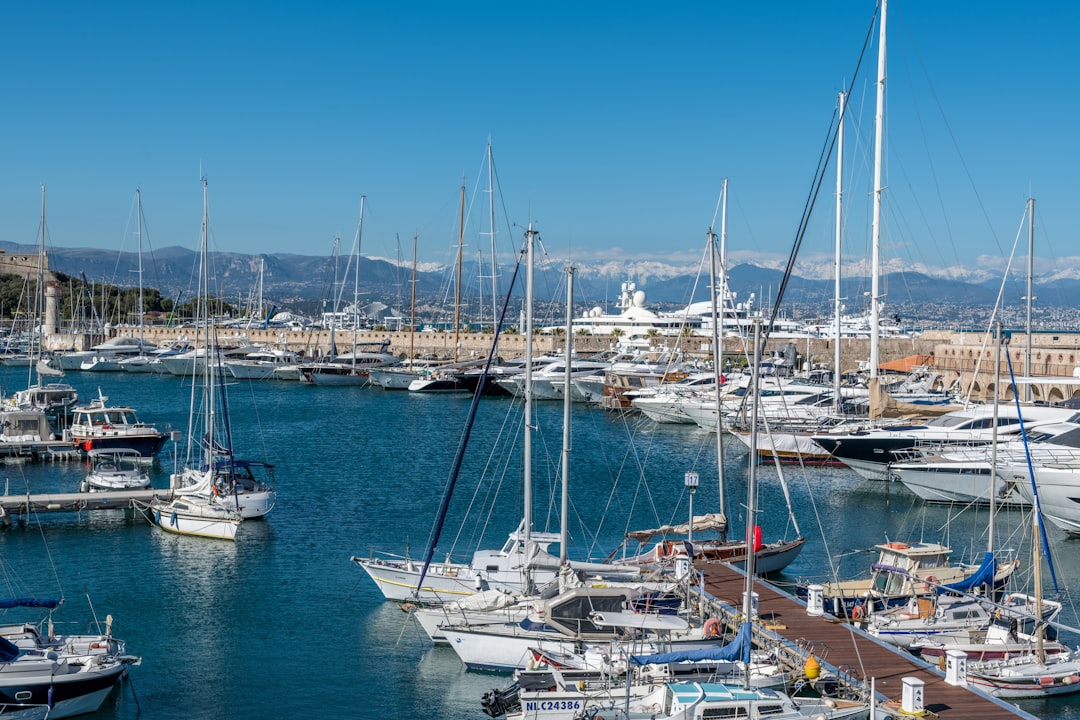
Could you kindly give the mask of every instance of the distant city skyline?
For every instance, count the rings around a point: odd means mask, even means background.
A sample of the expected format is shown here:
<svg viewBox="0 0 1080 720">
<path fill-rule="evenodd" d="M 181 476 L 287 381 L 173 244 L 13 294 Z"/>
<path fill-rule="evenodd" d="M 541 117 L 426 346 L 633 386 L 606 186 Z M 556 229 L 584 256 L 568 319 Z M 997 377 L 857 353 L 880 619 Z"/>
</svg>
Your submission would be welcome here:
<svg viewBox="0 0 1080 720">
<path fill-rule="evenodd" d="M 209 179 L 212 249 L 224 252 L 329 255 L 338 234 L 345 254 L 354 240 L 361 195 L 366 195 L 362 252 L 370 256 L 411 259 L 414 234 L 422 262 L 450 261 L 458 238 L 461 186 L 466 188 L 465 252 L 472 258 L 491 252 L 485 147 L 492 142 L 497 173 L 497 252 L 509 258 L 530 221 L 539 229 L 549 257 L 585 262 L 620 259 L 690 265 L 700 259 L 708 226 L 719 230 L 718 197 L 724 176 L 729 178 L 728 247 L 733 260 L 785 258 L 792 248 L 841 88 L 852 82 L 845 159 L 845 264 L 868 257 L 876 44 L 873 1 L 838 5 L 733 3 L 659 8 L 641 3 L 486 5 L 325 3 L 258 7 L 200 2 L 161 7 L 123 3 L 14 4 L 5 14 L 3 53 L 7 62 L 5 132 L 0 135 L 0 240 L 33 245 L 39 233 L 41 183 L 47 186 L 47 246 L 136 251 L 134 193 L 141 187 L 148 247 L 198 247 L 202 174 Z M 1050 268 L 1074 252 L 1079 210 L 1073 201 L 1078 138 L 1072 127 L 1078 57 L 1071 47 L 1078 7 L 1051 2 L 1024 10 L 993 2 L 971 7 L 918 0 L 889 1 L 884 258 L 914 266 L 983 270 L 1024 245 L 1024 203 L 1036 197 L 1036 256 Z M 826 167 L 799 257 L 828 259 L 833 241 L 834 169 Z"/>
</svg>

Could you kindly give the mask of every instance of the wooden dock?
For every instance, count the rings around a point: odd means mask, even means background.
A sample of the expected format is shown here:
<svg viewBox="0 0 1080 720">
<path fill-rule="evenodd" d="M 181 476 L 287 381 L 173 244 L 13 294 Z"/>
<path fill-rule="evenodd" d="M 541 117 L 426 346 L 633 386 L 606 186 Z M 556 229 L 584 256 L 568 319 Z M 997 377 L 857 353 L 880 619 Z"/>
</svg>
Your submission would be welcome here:
<svg viewBox="0 0 1080 720">
<path fill-rule="evenodd" d="M 1038 719 L 1003 701 L 976 690 L 947 684 L 942 673 L 903 650 L 881 642 L 852 626 L 828 614 L 819 617 L 807 615 L 805 604 L 766 582 L 757 581 L 753 587 L 758 596 L 758 617 L 761 623 L 755 623 L 755 634 L 772 636 L 797 652 L 812 651 L 820 662 L 856 681 L 862 681 L 867 691 L 872 678 L 878 702 L 901 701 L 904 677 L 914 677 L 924 682 L 924 707 L 929 716 L 952 720 L 981 720 L 995 718 L 1019 718 Z M 719 603 L 740 612 L 745 591 L 745 573 L 725 564 L 703 565 L 705 592 Z"/>
<path fill-rule="evenodd" d="M 137 503 L 145 504 L 154 498 L 171 499 L 173 491 L 166 489 L 151 489 L 140 490 L 68 493 L 29 494 L 21 495 L 0 494 L 0 519 L 7 522 L 11 517 L 34 513 L 77 512 L 94 510 L 133 509 Z"/>
<path fill-rule="evenodd" d="M 72 460 L 82 458 L 82 453 L 73 442 L 65 440 L 41 440 L 37 441 L 6 441 L 0 442 L 0 456 L 5 457 L 23 458 L 38 461 Z"/>
</svg>

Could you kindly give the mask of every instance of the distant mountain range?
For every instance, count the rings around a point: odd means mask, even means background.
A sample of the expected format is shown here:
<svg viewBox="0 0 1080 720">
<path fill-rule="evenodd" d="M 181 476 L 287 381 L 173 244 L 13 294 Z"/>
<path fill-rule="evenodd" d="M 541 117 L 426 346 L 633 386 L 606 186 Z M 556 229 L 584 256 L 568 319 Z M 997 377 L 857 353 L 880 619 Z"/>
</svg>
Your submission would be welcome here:
<svg viewBox="0 0 1080 720">
<path fill-rule="evenodd" d="M 264 299 L 299 310 L 329 298 L 335 282 L 335 261 L 332 257 L 291 254 L 248 255 L 237 253 L 211 253 L 212 275 L 220 284 L 217 293 L 228 299 L 247 298 L 257 291 L 261 267 Z M 580 303 L 613 311 L 623 282 L 633 280 L 647 294 L 647 305 L 671 308 L 707 298 L 708 276 L 698 277 L 696 268 L 653 262 L 611 261 L 577 266 L 574 292 Z M 892 266 L 879 283 L 890 311 L 904 307 L 906 316 L 921 307 L 950 306 L 993 307 L 1001 285 L 1001 275 L 994 276 L 990 261 L 961 272 Z M 129 288 L 137 285 L 138 254 L 85 248 L 54 248 L 48 251 L 50 270 Z M 174 245 L 144 255 L 143 285 L 159 289 L 164 295 L 188 297 L 195 292 L 198 252 Z M 363 257 L 360 264 L 359 290 L 364 302 L 379 301 L 391 307 L 408 309 L 412 268 L 384 259 Z M 819 308 L 822 315 L 830 314 L 833 300 L 832 263 L 799 263 L 785 290 L 784 307 Z M 729 284 L 740 302 L 754 296 L 756 306 L 771 305 L 783 280 L 783 268 L 775 261 L 735 263 L 729 273 Z M 1034 278 L 1034 294 L 1040 307 L 1072 308 L 1080 298 L 1080 274 L 1059 264 Z M 452 304 L 454 295 L 453 267 L 428 265 L 416 273 L 417 304 Z M 539 262 L 536 284 L 538 298 L 560 303 L 565 293 L 563 261 Z M 870 283 L 864 268 L 846 268 L 841 292 L 849 312 L 857 312 L 868 304 Z M 491 303 L 490 268 L 477 273 L 476 263 L 464 264 L 462 296 Z M 1004 290 L 1006 304 L 1015 308 L 1026 293 L 1026 282 L 1014 272 Z M 337 287 L 344 303 L 352 302 L 352 275 L 342 283 L 349 259 L 343 256 L 337 260 Z M 0 251 L 33 255 L 37 247 L 0 241 Z M 500 294 L 504 292 L 513 267 L 500 269 Z"/>
</svg>

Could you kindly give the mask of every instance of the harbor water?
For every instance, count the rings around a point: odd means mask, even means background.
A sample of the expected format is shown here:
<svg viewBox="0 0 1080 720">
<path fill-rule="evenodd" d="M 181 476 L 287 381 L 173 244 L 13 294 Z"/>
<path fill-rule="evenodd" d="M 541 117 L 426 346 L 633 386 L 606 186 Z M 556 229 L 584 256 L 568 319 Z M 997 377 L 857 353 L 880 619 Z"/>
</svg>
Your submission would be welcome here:
<svg viewBox="0 0 1080 720">
<path fill-rule="evenodd" d="M 64 596 L 55 616 L 57 625 L 113 618 L 114 632 L 142 661 L 93 718 L 207 719 L 330 716 L 365 718 L 482 718 L 480 695 L 507 682 L 502 676 L 464 671 L 452 649 L 431 647 L 407 615 L 383 597 L 349 557 L 383 549 L 422 558 L 468 414 L 470 399 L 363 388 L 318 387 L 299 383 L 237 381 L 228 390 L 236 456 L 275 464 L 278 504 L 265 521 L 245 521 L 234 543 L 165 534 L 129 510 L 31 516 L 0 527 L 0 552 L 9 596 Z M 683 473 L 696 469 L 702 481 L 693 501 L 695 514 L 719 510 L 714 436 L 693 427 L 670 427 L 582 406 L 574 408 L 571 471 L 571 556 L 602 558 L 615 551 L 627 531 L 685 520 L 689 511 Z M 866 482 L 845 468 L 785 468 L 784 475 L 805 549 L 779 580 L 788 584 L 829 575 L 831 561 L 841 577 L 866 573 L 873 559 L 872 545 L 889 540 L 947 542 L 958 556 L 977 560 L 986 548 L 987 511 L 923 505 L 898 484 Z M 521 406 L 509 399 L 484 398 L 481 403 L 436 557 L 500 545 L 521 519 Z M 68 373 L 84 401 L 102 391 L 113 404 L 135 407 L 141 421 L 186 432 L 191 394 L 191 381 L 170 376 Z M 533 465 L 535 526 L 557 531 L 563 408 L 560 403 L 538 403 Z M 87 469 L 83 461 L 36 463 L 7 459 L 0 466 L 0 480 L 7 495 L 76 491 Z M 758 523 L 766 541 L 795 535 L 775 468 L 761 467 Z M 725 443 L 726 509 L 734 533 L 745 527 L 746 450 L 733 440 Z M 1030 577 L 1030 539 L 1019 512 L 1007 511 L 998 519 L 996 546 L 1022 554 L 1021 581 Z M 1063 590 L 1080 582 L 1080 543 L 1050 529 L 1058 582 Z M 1022 708 L 1042 718 L 1080 718 L 1080 700 L 1022 702 Z M 174 454 L 171 442 L 151 466 L 155 487 L 167 487 Z M 26 385 L 25 371 L 9 368 L 0 380 L 8 393 Z M 1077 627 L 1076 609 L 1067 601 L 1060 621 Z M 4 622 L 42 617 L 9 609 Z M 1044 575 L 1044 590 L 1053 593 L 1052 579 Z"/>
</svg>

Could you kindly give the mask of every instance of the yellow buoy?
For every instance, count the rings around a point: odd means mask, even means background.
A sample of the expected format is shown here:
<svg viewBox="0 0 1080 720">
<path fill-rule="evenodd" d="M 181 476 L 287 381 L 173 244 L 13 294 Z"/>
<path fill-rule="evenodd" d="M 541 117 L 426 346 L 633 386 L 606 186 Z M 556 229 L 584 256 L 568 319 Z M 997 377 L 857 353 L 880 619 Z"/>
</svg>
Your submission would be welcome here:
<svg viewBox="0 0 1080 720">
<path fill-rule="evenodd" d="M 807 679 L 812 680 L 817 679 L 820 674 L 820 664 L 813 654 L 810 654 L 807 659 L 804 665 L 804 673 Z"/>
</svg>

